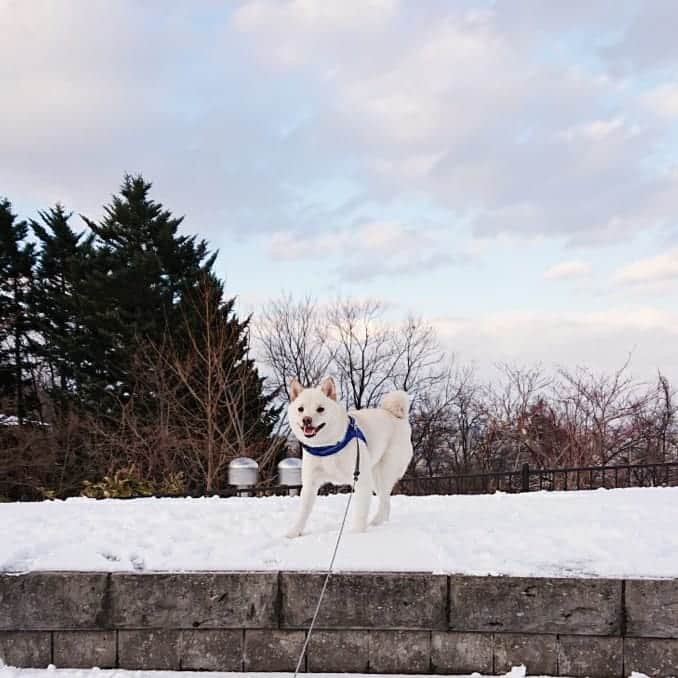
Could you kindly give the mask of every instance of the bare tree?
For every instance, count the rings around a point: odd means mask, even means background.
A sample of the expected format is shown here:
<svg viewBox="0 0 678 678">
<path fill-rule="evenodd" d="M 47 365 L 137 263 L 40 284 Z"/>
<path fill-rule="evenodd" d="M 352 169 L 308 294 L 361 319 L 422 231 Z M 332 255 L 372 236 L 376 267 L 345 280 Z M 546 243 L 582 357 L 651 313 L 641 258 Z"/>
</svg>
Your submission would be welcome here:
<svg viewBox="0 0 678 678">
<path fill-rule="evenodd" d="M 328 340 L 328 332 L 316 302 L 307 297 L 297 302 L 289 294 L 268 303 L 256 318 L 255 335 L 262 363 L 266 366 L 275 391 L 288 399 L 289 395 L 288 387 L 291 379 L 296 378 L 303 384 L 317 384 L 328 371 L 333 359 L 332 348 Z"/>
<path fill-rule="evenodd" d="M 192 320 L 185 319 L 183 332 L 168 335 L 161 344 L 149 343 L 143 345 L 136 357 L 138 389 L 121 404 L 121 414 L 112 427 L 110 421 L 98 427 L 99 438 L 109 453 L 111 462 L 122 457 L 152 478 L 181 471 L 190 487 L 210 492 L 223 486 L 228 463 L 236 456 L 247 456 L 257 459 L 262 467 L 271 467 L 283 443 L 279 437 L 262 432 L 262 422 L 258 408 L 253 406 L 252 399 L 260 397 L 259 384 L 246 361 L 225 360 L 233 341 L 233 330 L 221 312 L 210 289 L 204 285 L 189 316 Z M 147 416 L 150 407 L 154 416 Z"/>
<path fill-rule="evenodd" d="M 414 399 L 445 379 L 445 356 L 432 327 L 411 316 L 398 326 L 385 320 L 385 307 L 378 302 L 341 299 L 324 308 L 308 298 L 298 302 L 287 296 L 269 303 L 256 323 L 256 333 L 260 358 L 271 375 L 280 393 L 288 396 L 287 385 L 293 377 L 305 384 L 317 384 L 324 375 L 331 374 L 339 381 L 340 390 L 348 406 L 358 408 L 375 406 L 388 390 L 405 389 Z"/>
<path fill-rule="evenodd" d="M 482 401 L 482 388 L 477 380 L 473 368 L 467 367 L 458 369 L 449 365 L 442 382 L 423 392 L 418 399 L 412 413 L 412 436 L 414 455 L 410 471 L 430 475 L 440 474 L 467 473 L 484 466 L 481 457 L 483 451 L 482 442 L 486 426 L 486 413 Z"/>
<path fill-rule="evenodd" d="M 485 388 L 484 404 L 487 423 L 484 457 L 488 465 L 495 470 L 515 470 L 532 456 L 532 461 L 545 456 L 539 445 L 539 441 L 530 435 L 530 428 L 527 423 L 535 407 L 539 408 L 544 394 L 551 382 L 541 366 L 525 367 L 500 363 L 496 366 L 500 374 L 498 381 L 489 383 Z"/>
<path fill-rule="evenodd" d="M 629 462 L 642 445 L 642 441 L 646 438 L 647 432 L 642 424 L 643 414 L 652 400 L 650 392 L 628 374 L 629 360 L 611 375 L 597 374 L 585 368 L 579 368 L 574 371 L 559 369 L 560 380 L 556 387 L 555 398 L 563 413 L 563 422 L 578 452 L 576 461 L 583 463 L 607 464 L 613 461 Z"/>
</svg>

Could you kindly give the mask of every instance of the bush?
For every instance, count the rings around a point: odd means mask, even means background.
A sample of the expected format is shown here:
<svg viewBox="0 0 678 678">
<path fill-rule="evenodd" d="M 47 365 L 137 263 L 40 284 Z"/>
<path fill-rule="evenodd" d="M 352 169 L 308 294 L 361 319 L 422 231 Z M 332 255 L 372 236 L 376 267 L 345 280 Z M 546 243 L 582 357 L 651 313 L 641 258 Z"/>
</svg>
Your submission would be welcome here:
<svg viewBox="0 0 678 678">
<path fill-rule="evenodd" d="M 87 480 L 83 481 L 82 496 L 98 499 L 113 498 L 126 498 L 159 495 L 181 495 L 185 492 L 183 473 L 172 473 L 160 483 L 142 477 L 133 465 L 131 467 L 118 469 L 114 474 L 105 476 L 101 481 L 94 483 Z"/>
</svg>

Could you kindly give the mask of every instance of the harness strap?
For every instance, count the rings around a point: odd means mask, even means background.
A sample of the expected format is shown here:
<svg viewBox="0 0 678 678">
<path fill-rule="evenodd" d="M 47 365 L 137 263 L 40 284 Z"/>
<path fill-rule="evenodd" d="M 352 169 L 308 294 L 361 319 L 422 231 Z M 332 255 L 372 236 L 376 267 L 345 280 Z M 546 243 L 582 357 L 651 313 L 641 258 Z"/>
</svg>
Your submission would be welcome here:
<svg viewBox="0 0 678 678">
<path fill-rule="evenodd" d="M 349 421 L 346 432 L 342 440 L 333 445 L 313 447 L 300 441 L 301 446 L 305 451 L 314 456 L 323 457 L 330 456 L 343 450 L 353 439 L 360 440 L 367 444 L 366 438 L 361 429 L 357 426 L 353 417 L 349 415 Z"/>
</svg>

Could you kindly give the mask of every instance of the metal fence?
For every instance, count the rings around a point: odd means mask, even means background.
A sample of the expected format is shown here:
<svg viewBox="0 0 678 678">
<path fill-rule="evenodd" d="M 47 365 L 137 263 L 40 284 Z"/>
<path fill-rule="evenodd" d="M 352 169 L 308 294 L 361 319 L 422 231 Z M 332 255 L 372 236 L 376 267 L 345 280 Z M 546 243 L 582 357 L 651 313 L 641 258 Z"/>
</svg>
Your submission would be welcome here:
<svg viewBox="0 0 678 678">
<path fill-rule="evenodd" d="M 551 469 L 533 468 L 524 463 L 519 471 L 433 476 L 412 476 L 401 479 L 396 490 L 398 493 L 410 495 L 486 494 L 498 491 L 512 493 L 545 490 L 583 490 L 587 489 L 668 486 L 678 486 L 678 462 L 650 464 L 632 464 L 608 466 L 594 466 Z"/>
<path fill-rule="evenodd" d="M 429 495 L 476 494 L 490 494 L 498 491 L 512 493 L 546 490 L 580 490 L 604 488 L 608 489 L 638 487 L 678 486 L 678 461 L 668 463 L 578 467 L 554 469 L 533 468 L 526 464 L 516 471 L 434 476 L 407 476 L 401 479 L 394 489 L 395 494 L 419 496 Z M 208 493 L 209 496 L 232 497 L 240 496 L 247 497 L 282 496 L 299 493 L 301 487 L 297 485 L 291 486 L 267 483 L 261 483 L 253 487 L 245 488 L 228 487 Z M 328 484 L 320 488 L 319 495 L 339 494 L 350 491 L 350 485 L 337 486 Z M 163 496 L 199 497 L 205 496 L 205 492 Z"/>
</svg>

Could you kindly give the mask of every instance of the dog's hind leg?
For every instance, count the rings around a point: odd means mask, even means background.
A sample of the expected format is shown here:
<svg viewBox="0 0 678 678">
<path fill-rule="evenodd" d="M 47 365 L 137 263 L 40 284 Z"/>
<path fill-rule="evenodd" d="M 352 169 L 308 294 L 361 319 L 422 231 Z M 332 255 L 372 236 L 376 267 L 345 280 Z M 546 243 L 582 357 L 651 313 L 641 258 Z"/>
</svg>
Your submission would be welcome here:
<svg viewBox="0 0 678 678">
<path fill-rule="evenodd" d="M 375 486 L 379 499 L 379 508 L 371 522 L 372 525 L 378 525 L 390 519 L 391 497 L 393 489 L 398 481 L 405 473 L 412 455 L 411 445 L 407 439 L 407 443 L 394 446 L 386 453 L 372 471 L 375 479 Z"/>
<path fill-rule="evenodd" d="M 388 520 L 390 512 L 390 491 L 392 488 L 387 487 L 384 481 L 383 474 L 380 461 L 372 470 L 372 474 L 374 482 L 374 488 L 378 498 L 378 508 L 376 513 L 370 522 L 370 525 L 375 526 L 380 524 Z"/>
</svg>

